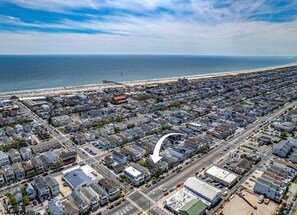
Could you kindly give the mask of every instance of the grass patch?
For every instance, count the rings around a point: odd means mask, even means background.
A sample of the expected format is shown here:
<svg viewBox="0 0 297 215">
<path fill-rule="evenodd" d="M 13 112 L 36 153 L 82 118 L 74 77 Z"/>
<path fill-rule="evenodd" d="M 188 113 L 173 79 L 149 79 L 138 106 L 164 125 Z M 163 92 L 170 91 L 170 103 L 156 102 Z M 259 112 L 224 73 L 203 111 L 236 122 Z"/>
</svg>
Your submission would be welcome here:
<svg viewBox="0 0 297 215">
<path fill-rule="evenodd" d="M 245 145 L 240 146 L 243 148 L 246 148 L 254 151 L 258 151 L 258 150 L 252 147 Z"/>
</svg>

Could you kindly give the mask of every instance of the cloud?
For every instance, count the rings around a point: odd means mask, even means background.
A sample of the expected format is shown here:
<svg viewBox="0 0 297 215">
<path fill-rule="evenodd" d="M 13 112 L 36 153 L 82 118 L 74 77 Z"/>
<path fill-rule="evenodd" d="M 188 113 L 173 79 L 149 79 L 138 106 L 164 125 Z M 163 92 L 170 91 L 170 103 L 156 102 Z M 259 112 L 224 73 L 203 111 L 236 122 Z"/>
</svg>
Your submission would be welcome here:
<svg viewBox="0 0 297 215">
<path fill-rule="evenodd" d="M 0 4 L 0 50 L 2 54 L 46 53 L 75 54 L 113 54 L 120 53 L 135 54 L 139 53 L 148 54 L 217 54 L 240 55 L 295 55 L 297 51 L 295 44 L 297 44 L 297 19 L 296 14 L 297 2 L 286 0 L 244 0 L 240 1 L 232 0 L 156 0 L 67 0 L 63 1 L 57 0 L 29 0 L 1 0 L 5 3 Z"/>
</svg>

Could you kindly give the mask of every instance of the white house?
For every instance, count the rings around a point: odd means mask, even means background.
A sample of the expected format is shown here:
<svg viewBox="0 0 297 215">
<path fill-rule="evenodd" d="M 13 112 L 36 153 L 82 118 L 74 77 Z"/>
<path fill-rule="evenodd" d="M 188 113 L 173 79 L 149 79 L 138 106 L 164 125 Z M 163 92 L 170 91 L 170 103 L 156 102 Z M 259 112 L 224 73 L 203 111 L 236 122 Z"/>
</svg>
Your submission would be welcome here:
<svg viewBox="0 0 297 215">
<path fill-rule="evenodd" d="M 141 172 L 137 170 L 133 167 L 129 166 L 131 167 L 126 168 L 124 171 L 126 177 L 137 186 L 141 185 L 144 181 L 144 177 Z"/>
</svg>

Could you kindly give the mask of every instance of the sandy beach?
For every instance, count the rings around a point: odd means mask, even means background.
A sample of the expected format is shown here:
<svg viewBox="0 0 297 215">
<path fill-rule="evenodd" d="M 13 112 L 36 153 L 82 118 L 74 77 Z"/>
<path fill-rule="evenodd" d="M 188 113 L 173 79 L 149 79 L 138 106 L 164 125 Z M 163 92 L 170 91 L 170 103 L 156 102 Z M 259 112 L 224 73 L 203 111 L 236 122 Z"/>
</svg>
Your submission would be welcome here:
<svg viewBox="0 0 297 215">
<path fill-rule="evenodd" d="M 286 68 L 294 66 L 297 66 L 297 62 L 295 63 L 289 64 L 271 67 L 260 68 L 256 69 L 249 70 L 233 71 L 217 73 L 196 75 L 188 76 L 175 77 L 155 79 L 143 80 L 137 80 L 133 81 L 121 82 L 121 84 L 96 84 L 76 86 L 65 87 L 42 89 L 34 90 L 30 90 L 10 92 L 0 93 L 0 97 L 4 98 L 8 98 L 13 95 L 14 95 L 20 98 L 28 97 L 49 96 L 78 93 L 88 92 L 102 90 L 110 88 L 123 87 L 147 86 L 149 85 L 169 83 L 177 81 L 178 78 L 186 78 L 190 80 L 208 79 L 210 78 L 232 76 L 249 74 L 261 72 L 265 72 L 282 68 Z"/>
</svg>

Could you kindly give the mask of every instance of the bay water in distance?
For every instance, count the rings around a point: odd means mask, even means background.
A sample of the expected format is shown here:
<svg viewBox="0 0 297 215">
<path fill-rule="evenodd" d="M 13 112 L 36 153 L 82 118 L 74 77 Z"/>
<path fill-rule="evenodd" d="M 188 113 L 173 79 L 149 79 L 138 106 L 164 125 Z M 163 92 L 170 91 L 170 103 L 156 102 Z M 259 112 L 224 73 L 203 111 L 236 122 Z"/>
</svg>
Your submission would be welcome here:
<svg viewBox="0 0 297 215">
<path fill-rule="evenodd" d="M 211 74 L 223 72 L 236 71 L 276 66 L 295 63 L 297 59 L 293 57 L 244 57 L 222 56 L 192 56 L 138 55 L 85 55 L 81 56 L 77 55 L 37 56 L 6 56 L 2 55 L 0 58 L 0 92 L 7 92 L 42 89 L 51 88 L 55 88 L 93 84 L 102 84 L 102 80 L 109 80 L 118 82 L 175 77 L 180 77 L 194 75 Z"/>
</svg>

